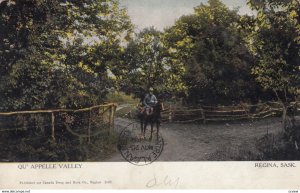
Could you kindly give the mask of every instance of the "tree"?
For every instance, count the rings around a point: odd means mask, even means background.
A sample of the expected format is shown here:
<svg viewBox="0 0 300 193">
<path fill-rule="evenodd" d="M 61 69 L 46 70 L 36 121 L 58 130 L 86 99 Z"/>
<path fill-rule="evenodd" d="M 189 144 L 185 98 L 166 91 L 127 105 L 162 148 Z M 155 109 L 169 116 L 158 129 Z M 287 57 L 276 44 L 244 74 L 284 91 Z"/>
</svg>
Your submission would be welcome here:
<svg viewBox="0 0 300 193">
<path fill-rule="evenodd" d="M 283 110 L 283 128 L 286 128 L 286 120 L 287 110 L 290 102 L 298 99 L 300 92 L 300 55 L 299 57 L 300 49 L 299 43 L 300 33 L 300 26 L 299 22 L 300 16 L 300 2 L 295 0 L 279 1 L 270 0 L 266 1 L 249 0 L 248 3 L 252 8 L 257 11 L 257 15 L 253 24 L 253 32 L 250 38 L 250 48 L 259 61 L 256 66 L 253 67 L 253 73 L 258 81 L 264 89 L 273 91 L 277 97 L 278 101 L 282 104 Z"/>
<path fill-rule="evenodd" d="M 79 1 L 66 1 L 62 2 L 42 0 L 32 1 L 1 1 L 1 8 L 0 32 L 1 50 L 1 84 L 0 88 L 1 110 L 38 108 L 79 107 L 101 102 L 108 91 L 114 83 L 107 71 L 116 71 L 118 64 L 118 59 L 124 50 L 123 45 L 130 37 L 132 30 L 132 25 L 125 9 L 120 8 L 117 0 Z"/>
<path fill-rule="evenodd" d="M 177 89 L 179 85 L 179 82 L 173 82 L 174 78 L 177 74 L 173 72 L 167 60 L 166 50 L 161 40 L 163 34 L 153 28 L 146 28 L 138 34 L 136 38 L 128 44 L 125 52 L 124 59 L 126 65 L 125 69 L 126 69 L 127 76 L 126 80 L 122 86 L 124 91 L 134 93 L 137 97 L 142 97 L 149 87 L 153 87 L 160 95 L 169 96 L 169 94 Z"/>
<path fill-rule="evenodd" d="M 239 28 L 240 24 L 239 22 L 240 18 L 236 10 L 231 10 L 224 5 L 220 0 L 209 0 L 208 5 L 202 4 L 195 8 L 195 14 L 184 16 L 179 19 L 174 26 L 167 30 L 165 34 L 165 38 L 169 53 L 172 59 L 173 65 L 182 70 L 184 83 L 188 91 L 188 102 L 197 103 L 203 100 L 208 103 L 231 103 L 233 99 L 237 102 L 249 98 L 255 98 L 251 95 L 257 88 L 255 82 L 251 77 L 250 70 L 253 63 L 253 58 L 246 47 L 243 38 L 243 34 Z"/>
<path fill-rule="evenodd" d="M 113 87 L 115 83 L 109 72 L 116 70 L 119 63 L 118 59 L 124 51 L 124 43 L 131 38 L 132 26 L 125 9 L 120 8 L 117 0 L 86 0 L 82 1 L 66 0 L 62 1 L 42 0 L 0 0 L 0 7 L 0 107 L 0 111 L 13 111 L 37 109 L 78 108 L 101 103 L 109 89 Z M 6 117 L 1 119 L 0 126 L 13 129 L 13 131 L 1 132 L 0 136 L 1 146 L 1 154 L 8 155 L 9 160 L 29 160 L 78 161 L 85 160 L 88 153 L 94 151 L 101 156 L 105 140 L 100 143 L 93 143 L 86 148 L 81 137 L 74 139 L 72 135 L 62 135 L 66 128 L 64 119 L 69 118 L 80 124 L 80 130 L 84 130 L 86 124 L 85 120 L 94 121 L 90 113 L 71 114 L 55 113 L 56 143 L 51 139 L 47 138 L 50 118 L 48 114 L 40 114 Z M 101 130 L 106 125 L 100 124 L 93 126 Z M 13 128 L 21 124 L 22 131 Z M 104 132 L 100 138 L 107 137 L 108 133 Z M 6 152 L 14 152 L 13 158 Z M 76 130 L 76 126 L 71 129 Z"/>
</svg>

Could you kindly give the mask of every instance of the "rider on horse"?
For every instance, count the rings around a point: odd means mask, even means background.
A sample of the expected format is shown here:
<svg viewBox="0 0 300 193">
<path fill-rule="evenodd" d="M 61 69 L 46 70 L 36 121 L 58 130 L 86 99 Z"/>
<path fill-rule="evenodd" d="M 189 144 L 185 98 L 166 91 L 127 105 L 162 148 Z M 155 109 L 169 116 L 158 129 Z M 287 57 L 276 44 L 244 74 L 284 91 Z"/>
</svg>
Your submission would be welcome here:
<svg viewBox="0 0 300 193">
<path fill-rule="evenodd" d="M 142 110 L 142 114 L 145 110 L 146 112 L 146 114 L 149 115 L 153 112 L 153 108 L 157 103 L 158 102 L 156 97 L 153 93 L 154 89 L 153 88 L 149 88 L 148 92 L 145 97 L 143 101 L 143 106 L 144 106 Z"/>
</svg>

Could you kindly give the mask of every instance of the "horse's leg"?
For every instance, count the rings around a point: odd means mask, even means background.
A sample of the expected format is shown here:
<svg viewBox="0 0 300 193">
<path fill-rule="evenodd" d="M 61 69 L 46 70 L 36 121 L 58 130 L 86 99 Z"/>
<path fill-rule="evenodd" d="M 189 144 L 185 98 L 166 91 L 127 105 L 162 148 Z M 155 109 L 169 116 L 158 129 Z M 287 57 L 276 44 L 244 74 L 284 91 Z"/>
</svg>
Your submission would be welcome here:
<svg viewBox="0 0 300 193">
<path fill-rule="evenodd" d="M 156 123 L 157 131 L 156 136 L 157 134 L 157 141 L 159 136 L 160 123 L 158 120 Z"/>
<path fill-rule="evenodd" d="M 145 134 L 148 123 L 148 121 L 146 120 L 144 121 L 143 134 L 143 138 L 145 138 Z"/>
<path fill-rule="evenodd" d="M 150 140 L 152 140 L 153 129 L 154 123 L 155 122 L 151 121 L 151 133 Z"/>
</svg>

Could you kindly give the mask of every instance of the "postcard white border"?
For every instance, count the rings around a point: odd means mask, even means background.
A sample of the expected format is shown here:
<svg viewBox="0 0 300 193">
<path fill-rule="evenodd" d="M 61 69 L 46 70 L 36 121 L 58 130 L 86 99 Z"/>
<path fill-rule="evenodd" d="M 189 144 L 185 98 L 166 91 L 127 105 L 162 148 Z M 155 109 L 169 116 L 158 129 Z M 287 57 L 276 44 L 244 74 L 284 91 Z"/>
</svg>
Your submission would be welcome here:
<svg viewBox="0 0 300 193">
<path fill-rule="evenodd" d="M 0 189 L 14 189 L 18 188 L 25 189 L 118 189 L 171 189 L 175 188 L 184 189 L 275 189 L 300 189 L 300 162 L 155 162 L 146 166 L 136 166 L 127 162 L 108 162 L 98 163 L 82 162 L 82 168 L 70 169 L 19 169 L 20 164 L 37 164 L 35 163 L 0 163 Z M 82 182 L 79 184 L 74 183 L 68 184 L 27 184 L 24 182 L 40 182 Z M 255 167 L 255 163 L 276 163 L 278 167 Z M 296 167 L 280 167 L 280 163 L 294 163 Z M 99 182 L 103 182 L 100 184 L 91 184 L 90 181 Z M 71 164 L 65 162 L 57 164 Z M 42 163 L 46 165 L 52 163 Z M 83 182 L 89 182 L 85 185 Z"/>
</svg>

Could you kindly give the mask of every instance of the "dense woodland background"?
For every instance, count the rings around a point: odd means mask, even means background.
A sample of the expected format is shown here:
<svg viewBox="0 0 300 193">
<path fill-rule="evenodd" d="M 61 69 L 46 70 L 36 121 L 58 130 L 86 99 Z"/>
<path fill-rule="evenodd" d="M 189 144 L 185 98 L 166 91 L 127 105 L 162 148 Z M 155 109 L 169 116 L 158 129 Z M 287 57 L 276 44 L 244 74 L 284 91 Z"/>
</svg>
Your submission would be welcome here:
<svg viewBox="0 0 300 193">
<path fill-rule="evenodd" d="M 128 15 L 126 8 L 121 8 L 117 0 L 86 0 L 82 1 L 68 0 L 55 1 L 49 0 L 1 0 L 0 7 L 0 112 L 40 109 L 71 108 L 75 109 L 108 102 L 112 93 L 122 92 L 140 99 L 149 87 L 153 87 L 160 100 L 166 101 L 179 99 L 186 105 L 208 104 L 212 105 L 221 104 L 225 105 L 243 102 L 254 104 L 260 101 L 279 101 L 283 108 L 284 122 L 291 102 L 298 101 L 300 93 L 300 0 L 248 0 L 248 6 L 255 10 L 256 16 L 238 15 L 238 9 L 229 9 L 219 0 L 211 0 L 194 8 L 193 14 L 183 16 L 172 26 L 162 31 L 157 31 L 154 26 L 137 32 Z"/>
</svg>

